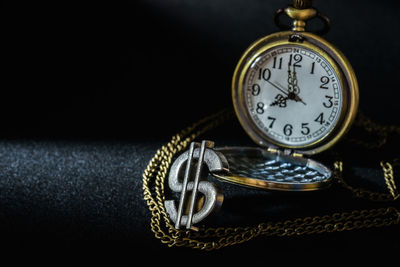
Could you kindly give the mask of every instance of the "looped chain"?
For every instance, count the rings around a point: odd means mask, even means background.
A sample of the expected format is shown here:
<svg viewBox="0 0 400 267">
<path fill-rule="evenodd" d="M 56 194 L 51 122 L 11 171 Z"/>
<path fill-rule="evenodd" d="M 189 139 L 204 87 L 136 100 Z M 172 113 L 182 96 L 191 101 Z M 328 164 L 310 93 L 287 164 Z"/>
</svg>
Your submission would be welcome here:
<svg viewBox="0 0 400 267">
<path fill-rule="evenodd" d="M 200 228 L 198 232 L 175 229 L 169 218 L 164 206 L 165 195 L 164 190 L 164 185 L 173 157 L 187 148 L 190 143 L 200 135 L 234 116 L 231 110 L 225 110 L 205 118 L 172 137 L 171 141 L 159 149 L 149 163 L 143 174 L 143 186 L 144 198 L 151 213 L 151 228 L 156 238 L 169 246 L 182 246 L 205 250 L 214 250 L 248 241 L 259 236 L 294 236 L 347 231 L 400 224 L 400 212 L 394 207 L 389 207 L 366 210 L 355 210 L 351 212 L 336 213 L 319 216 L 299 218 L 278 222 L 264 222 L 252 227 L 234 227 Z M 392 163 L 382 161 L 380 164 L 389 193 L 379 193 L 351 186 L 343 178 L 343 161 L 334 161 L 334 172 L 340 184 L 352 192 L 357 197 L 365 198 L 376 201 L 393 201 L 399 198 L 399 193 L 396 186 L 393 165 L 400 165 L 400 161 L 397 157 Z M 389 133 L 396 133 L 400 135 L 400 127 L 394 126 L 379 126 L 366 117 L 361 116 L 361 120 L 355 123 L 362 126 L 367 131 L 374 131 L 379 130 L 386 139 Z M 358 143 L 369 149 L 369 144 Z"/>
<path fill-rule="evenodd" d="M 392 196 L 395 201 L 400 195 L 397 190 L 397 188 L 394 179 L 394 172 L 393 168 L 391 164 L 387 162 L 380 162 L 380 164 L 383 170 L 384 174 L 385 181 L 388 189 L 389 189 L 390 193 Z"/>
<path fill-rule="evenodd" d="M 374 192 L 363 188 L 357 188 L 352 186 L 346 182 L 343 178 L 343 161 L 335 161 L 334 164 L 334 168 L 335 176 L 338 180 L 341 185 L 352 192 L 356 197 L 360 198 L 364 198 L 373 201 L 380 201 L 380 202 L 397 200 L 399 197 L 399 193 L 398 193 L 394 178 L 394 174 L 393 169 L 391 164 L 387 162 L 386 163 L 380 162 L 380 164 L 383 170 L 383 175 L 388 189 L 391 194 Z"/>
</svg>

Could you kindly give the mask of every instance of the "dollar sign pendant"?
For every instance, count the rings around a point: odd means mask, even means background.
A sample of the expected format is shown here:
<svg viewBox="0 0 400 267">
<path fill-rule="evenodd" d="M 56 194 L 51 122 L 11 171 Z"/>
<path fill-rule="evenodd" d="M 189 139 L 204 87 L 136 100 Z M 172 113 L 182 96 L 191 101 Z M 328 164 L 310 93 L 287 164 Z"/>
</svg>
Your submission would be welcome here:
<svg viewBox="0 0 400 267">
<path fill-rule="evenodd" d="M 214 142 L 204 140 L 201 144 L 194 142 L 190 143 L 190 148 L 176 159 L 171 167 L 168 179 L 169 186 L 172 191 L 181 193 L 178 209 L 174 200 L 165 200 L 165 207 L 170 218 L 175 224 L 175 228 L 179 230 L 181 226 L 186 226 L 186 229 L 191 229 L 196 230 L 197 228 L 191 225 L 198 223 L 203 220 L 222 205 L 223 199 L 223 193 L 212 183 L 201 179 L 204 174 L 202 175 L 203 164 L 205 163 L 209 172 L 216 172 L 228 169 L 228 164 L 226 158 L 220 153 L 213 150 Z M 198 192 L 202 193 L 205 197 L 204 201 L 198 211 L 194 212 Z M 187 192 L 191 192 L 189 200 L 187 203 Z M 193 171 L 192 167 L 195 167 L 195 173 L 193 176 Z M 188 211 L 184 213 L 185 205 Z M 194 176 L 194 181 L 189 180 Z M 181 175 L 184 175 L 183 180 Z M 195 161 L 197 159 L 197 165 Z M 185 165 L 185 171 L 183 171 Z"/>
</svg>

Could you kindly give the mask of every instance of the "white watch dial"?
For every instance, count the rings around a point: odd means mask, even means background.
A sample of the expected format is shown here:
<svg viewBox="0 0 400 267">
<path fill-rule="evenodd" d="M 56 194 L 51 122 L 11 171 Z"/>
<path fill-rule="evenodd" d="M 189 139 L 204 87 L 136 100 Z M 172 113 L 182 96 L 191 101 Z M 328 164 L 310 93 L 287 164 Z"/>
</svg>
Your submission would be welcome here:
<svg viewBox="0 0 400 267">
<path fill-rule="evenodd" d="M 244 85 L 244 102 L 249 116 L 258 130 L 276 143 L 291 147 L 301 147 L 311 145 L 325 137 L 334 127 L 338 122 L 343 104 L 343 98 L 341 84 L 335 70 L 328 60 L 316 52 L 304 47 L 295 45 L 280 45 L 265 52 L 255 59 L 245 74 Z"/>
</svg>

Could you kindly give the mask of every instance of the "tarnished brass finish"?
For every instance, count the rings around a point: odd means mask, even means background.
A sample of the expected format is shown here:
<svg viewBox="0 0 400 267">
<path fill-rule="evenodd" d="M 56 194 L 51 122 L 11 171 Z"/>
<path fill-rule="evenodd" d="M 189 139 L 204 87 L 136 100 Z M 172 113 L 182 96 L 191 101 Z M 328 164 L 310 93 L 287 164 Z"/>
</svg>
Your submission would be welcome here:
<svg viewBox="0 0 400 267">
<path fill-rule="evenodd" d="M 304 9 L 309 8 L 312 6 L 312 0 L 293 0 L 293 7 L 300 9 Z"/>
<path fill-rule="evenodd" d="M 298 33 L 295 36 L 304 40 L 295 44 L 309 49 L 315 51 L 326 59 L 334 69 L 337 74 L 340 81 L 343 92 L 343 107 L 338 124 L 332 131 L 318 141 L 302 147 L 297 147 L 280 144 L 263 134 L 254 124 L 247 113 L 243 94 L 244 90 L 244 81 L 247 71 L 255 59 L 260 55 L 273 47 L 292 44 L 291 37 L 295 34 L 290 31 L 286 32 L 280 32 L 269 35 L 260 39 L 251 45 L 243 54 L 235 70 L 232 81 L 232 96 L 233 102 L 237 116 L 242 126 L 253 140 L 259 145 L 266 147 L 274 146 L 292 149 L 296 152 L 306 154 L 313 154 L 318 153 L 331 147 L 348 131 L 357 113 L 359 98 L 359 93 L 357 80 L 355 74 L 351 65 L 345 56 L 334 46 L 322 38 L 314 34 L 306 32 Z"/>
<path fill-rule="evenodd" d="M 306 9 L 299 9 L 289 6 L 284 11 L 288 16 L 294 20 L 293 22 L 292 29 L 294 31 L 305 31 L 306 21 L 313 18 L 317 15 L 317 11 L 316 10 L 312 8 Z"/>
<path fill-rule="evenodd" d="M 312 1 L 302 0 L 294 0 L 292 5 L 285 8 L 278 9 L 275 13 L 274 20 L 275 24 L 283 31 L 288 30 L 296 31 L 298 32 L 302 32 L 306 31 L 306 22 L 314 18 L 317 18 L 321 20 L 323 24 L 323 28 L 313 33 L 320 35 L 322 35 L 328 32 L 330 28 L 330 20 L 326 16 L 322 14 L 316 9 L 312 7 Z M 293 19 L 292 26 L 281 24 L 280 18 L 284 14 Z"/>
</svg>

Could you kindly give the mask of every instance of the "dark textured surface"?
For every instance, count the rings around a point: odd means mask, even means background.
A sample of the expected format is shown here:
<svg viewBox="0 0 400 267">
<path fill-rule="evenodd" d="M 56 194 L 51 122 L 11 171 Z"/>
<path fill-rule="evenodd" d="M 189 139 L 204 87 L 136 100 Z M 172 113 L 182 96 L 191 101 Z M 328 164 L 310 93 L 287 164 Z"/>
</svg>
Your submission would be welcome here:
<svg viewBox="0 0 400 267">
<path fill-rule="evenodd" d="M 69 255 L 73 258 L 81 253 L 90 258 L 90 252 L 106 250 L 110 255 L 137 247 L 138 244 L 148 246 L 150 234 L 148 227 L 149 215 L 143 200 L 141 177 L 147 162 L 159 145 L 157 142 L 145 143 L 53 141 L 9 141 L 0 143 L 1 167 L 0 182 L 1 224 L 0 222 L 2 240 L 8 243 L 7 253 L 26 253 L 34 257 L 41 251 L 51 254 Z"/>
<path fill-rule="evenodd" d="M 140 232 L 142 224 L 128 223 L 144 216 L 146 210 L 137 208 L 142 201 L 141 186 L 141 173 L 157 144 L 111 143 L 24 141 L 18 142 L 4 142 L 0 143 L 1 165 L 2 172 L 1 179 L 1 201 L 3 209 L 3 221 L 14 216 L 25 217 L 33 225 L 40 225 L 44 223 L 65 223 L 65 225 L 86 226 L 82 231 L 68 233 L 65 237 L 70 238 L 79 237 L 80 234 L 90 234 L 90 225 L 96 226 L 92 234 L 99 237 L 123 236 L 125 232 Z M 10 220 L 10 226 L 14 223 Z M 129 226 L 130 230 L 126 231 Z"/>
<path fill-rule="evenodd" d="M 400 248 L 398 237 L 398 226 L 339 233 L 284 238 L 258 238 L 245 244 L 215 252 L 203 253 L 182 248 L 169 248 L 159 242 L 150 230 L 150 213 L 143 199 L 142 174 L 148 162 L 163 142 L 93 141 L 59 140 L 55 141 L 35 140 L 0 141 L 0 212 L 2 240 L 8 244 L 6 251 L 8 255 L 22 253 L 37 260 L 43 253 L 67 258 L 72 261 L 79 260 L 94 262 L 127 260 L 134 262 L 141 258 L 152 258 L 145 255 L 149 250 L 161 257 L 178 256 L 183 252 L 188 255 L 199 256 L 204 260 L 227 256 L 240 259 L 238 253 L 255 253 L 255 259 L 263 260 L 263 251 L 268 249 L 270 259 L 280 259 L 288 251 L 295 257 L 312 252 L 319 256 L 325 256 L 335 252 L 344 255 L 359 256 L 366 252 L 375 253 L 374 257 L 394 252 Z M 253 190 L 219 182 L 212 179 L 223 190 L 225 197 L 221 212 L 209 221 L 210 225 L 250 226 L 263 222 L 291 219 L 299 217 L 329 214 L 357 209 L 368 209 L 399 205 L 395 203 L 376 203 L 356 198 L 348 191 L 335 182 L 331 188 L 320 192 L 296 193 Z M 369 168 L 361 163 L 369 156 L 365 155 L 354 164 L 350 182 L 356 182 L 380 192 L 385 192 L 385 185 L 378 167 Z M 234 134 L 228 139 L 224 138 L 225 131 L 239 132 L 239 124 L 230 122 L 205 135 L 204 139 L 213 136 L 218 145 L 230 145 L 238 140 L 244 145 L 248 142 L 242 134 Z M 336 148 L 341 154 L 347 145 Z M 46 257 L 41 260 L 51 259 Z"/>
<path fill-rule="evenodd" d="M 254 40 L 277 30 L 271 21 L 274 10 L 286 5 L 288 1 L 234 0 L 226 1 L 140 0 L 123 3 L 109 2 L 5 2 L 2 14 L 4 22 L 2 60 L 5 69 L 2 73 L 0 115 L 2 126 L 0 133 L 0 240 L 6 248 L 1 253 L 17 261 L 60 263 L 104 263 L 105 258 L 112 264 L 124 260 L 137 265 L 138 258 L 170 260 L 172 256 L 190 255 L 198 262 L 216 258 L 259 262 L 265 264 L 271 260 L 314 262 L 311 258 L 342 262 L 347 256 L 360 261 L 389 258 L 399 251 L 398 227 L 287 238 L 260 238 L 245 244 L 216 252 L 206 253 L 180 248 L 168 248 L 155 239 L 149 227 L 150 214 L 143 199 L 141 178 L 144 168 L 156 150 L 174 134 L 199 118 L 231 105 L 230 84 L 234 67 L 244 49 Z M 399 89 L 398 80 L 400 39 L 397 34 L 399 1 L 376 1 L 314 0 L 315 5 L 332 20 L 332 29 L 325 37 L 340 48 L 352 63 L 360 83 L 361 107 L 367 115 L 382 123 L 400 124 L 398 104 Z M 238 224 L 340 211 L 344 208 L 367 208 L 380 206 L 356 199 L 342 188 L 314 194 L 279 194 L 227 187 L 223 215 L 219 223 L 230 221 Z M 384 186 L 375 156 L 389 159 L 398 155 L 396 143 L 385 150 L 373 151 L 369 154 L 344 145 L 340 150 L 354 166 L 354 181 L 381 190 Z M 234 122 L 223 134 L 206 136 L 219 144 L 236 144 L 250 142 Z M 148 256 L 149 250 L 157 255 Z"/>
</svg>

